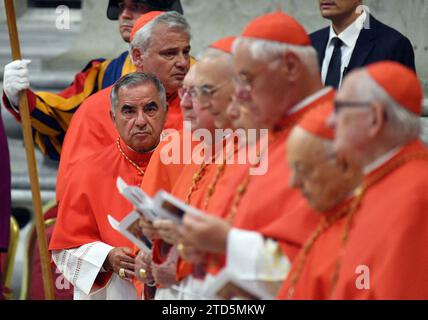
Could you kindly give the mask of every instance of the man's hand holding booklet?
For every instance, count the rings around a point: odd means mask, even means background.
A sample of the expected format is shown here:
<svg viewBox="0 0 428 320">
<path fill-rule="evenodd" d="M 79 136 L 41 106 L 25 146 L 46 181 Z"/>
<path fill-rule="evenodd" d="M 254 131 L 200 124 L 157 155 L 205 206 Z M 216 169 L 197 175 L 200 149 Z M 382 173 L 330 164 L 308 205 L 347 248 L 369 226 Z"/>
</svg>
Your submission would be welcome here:
<svg viewBox="0 0 428 320">
<path fill-rule="evenodd" d="M 138 187 L 127 185 L 119 176 L 117 179 L 117 187 L 120 193 L 133 205 L 135 209 L 119 223 L 110 216 L 108 218 L 113 227 L 138 246 L 143 251 L 150 252 L 138 223 L 141 215 L 151 222 L 158 220 L 170 220 L 180 225 L 185 214 L 190 214 L 201 215 L 203 213 L 197 209 L 186 204 L 165 191 L 160 191 L 153 197 L 148 196 L 143 190 Z M 243 281 L 231 273 L 224 269 L 222 272 L 205 283 L 203 292 L 203 296 L 212 299 L 242 299 L 246 300 L 271 299 L 274 297 L 258 286 L 255 286 L 250 282 Z M 176 290 L 182 290 L 177 286 Z"/>
<path fill-rule="evenodd" d="M 143 250 L 150 251 L 144 240 L 144 236 L 139 229 L 138 222 L 141 213 L 147 220 L 152 222 L 159 220 L 170 220 L 178 224 L 181 224 L 183 218 L 186 213 L 199 215 L 202 214 L 198 209 L 188 205 L 165 191 L 159 191 L 153 198 L 149 196 L 139 187 L 129 185 L 119 177 L 117 179 L 117 187 L 120 193 L 136 208 L 120 222 L 116 221 L 112 216 L 108 216 L 109 221 L 113 228 L 117 230 Z"/>
</svg>

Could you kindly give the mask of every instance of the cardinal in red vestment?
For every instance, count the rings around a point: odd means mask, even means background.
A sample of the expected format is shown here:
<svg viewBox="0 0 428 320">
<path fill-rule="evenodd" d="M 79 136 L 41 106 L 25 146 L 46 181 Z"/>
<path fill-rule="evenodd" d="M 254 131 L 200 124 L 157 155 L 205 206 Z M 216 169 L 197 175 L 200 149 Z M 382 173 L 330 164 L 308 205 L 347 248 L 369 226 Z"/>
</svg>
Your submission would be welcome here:
<svg viewBox="0 0 428 320">
<path fill-rule="evenodd" d="M 140 185 L 153 149 L 158 145 L 167 115 L 167 103 L 165 89 L 154 75 L 142 73 L 131 73 L 119 80 L 113 87 L 111 97 L 112 107 L 111 116 L 119 135 L 110 146 L 80 162 L 73 170 L 64 193 L 63 200 L 60 204 L 58 217 L 49 248 L 52 252 L 53 259 L 58 268 L 75 287 L 74 295 L 75 299 L 133 299 L 137 297 L 133 286 L 130 281 L 134 278 L 135 261 L 131 242 L 111 226 L 109 215 L 119 222 L 134 208 L 116 189 L 116 181 L 119 176 L 129 185 Z"/>
</svg>

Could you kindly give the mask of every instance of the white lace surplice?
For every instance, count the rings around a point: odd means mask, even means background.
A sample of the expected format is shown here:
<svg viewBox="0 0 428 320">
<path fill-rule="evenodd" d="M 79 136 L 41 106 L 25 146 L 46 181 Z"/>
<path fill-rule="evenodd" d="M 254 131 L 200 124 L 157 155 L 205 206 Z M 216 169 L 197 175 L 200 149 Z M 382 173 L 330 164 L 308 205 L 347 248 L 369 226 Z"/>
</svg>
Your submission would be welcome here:
<svg viewBox="0 0 428 320">
<path fill-rule="evenodd" d="M 122 279 L 114 273 L 107 284 L 103 288 L 96 284 L 95 281 L 99 273 L 103 271 L 103 265 L 108 253 L 114 248 L 102 242 L 93 242 L 73 249 L 55 250 L 52 253 L 52 257 L 57 267 L 64 276 L 74 287 L 74 300 L 135 300 L 137 297 L 135 289 L 131 282 Z"/>
</svg>

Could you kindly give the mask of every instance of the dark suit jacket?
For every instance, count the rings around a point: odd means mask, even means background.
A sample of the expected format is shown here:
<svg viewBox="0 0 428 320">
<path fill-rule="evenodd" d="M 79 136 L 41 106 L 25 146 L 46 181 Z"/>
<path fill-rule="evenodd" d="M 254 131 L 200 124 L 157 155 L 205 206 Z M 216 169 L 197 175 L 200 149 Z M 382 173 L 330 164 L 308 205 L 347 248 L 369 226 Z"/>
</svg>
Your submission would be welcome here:
<svg viewBox="0 0 428 320">
<path fill-rule="evenodd" d="M 382 23 L 370 15 L 370 29 L 362 29 L 351 57 L 346 73 L 350 72 L 354 69 L 376 62 L 386 60 L 390 60 L 398 62 L 415 70 L 415 60 L 413 48 L 409 40 L 396 30 Z M 329 37 L 329 26 L 311 34 L 310 36 L 312 43 L 318 54 L 320 67 L 322 67 L 322 63 L 324 59 L 325 51 Z"/>
</svg>

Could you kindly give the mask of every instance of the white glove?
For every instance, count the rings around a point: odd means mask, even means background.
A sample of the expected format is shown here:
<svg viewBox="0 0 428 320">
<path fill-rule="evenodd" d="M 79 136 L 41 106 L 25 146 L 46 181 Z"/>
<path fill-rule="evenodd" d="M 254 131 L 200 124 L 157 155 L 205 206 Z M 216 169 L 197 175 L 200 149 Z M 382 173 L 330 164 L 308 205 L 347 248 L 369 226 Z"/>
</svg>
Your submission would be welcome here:
<svg viewBox="0 0 428 320">
<path fill-rule="evenodd" d="M 30 84 L 29 78 L 28 65 L 31 61 L 23 59 L 25 60 L 16 60 L 6 65 L 4 69 L 3 89 L 6 95 L 9 100 L 13 105 L 18 106 L 19 102 L 19 92 L 29 88 Z"/>
</svg>

